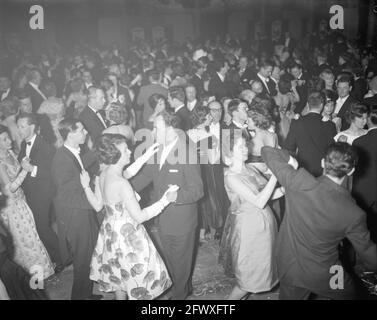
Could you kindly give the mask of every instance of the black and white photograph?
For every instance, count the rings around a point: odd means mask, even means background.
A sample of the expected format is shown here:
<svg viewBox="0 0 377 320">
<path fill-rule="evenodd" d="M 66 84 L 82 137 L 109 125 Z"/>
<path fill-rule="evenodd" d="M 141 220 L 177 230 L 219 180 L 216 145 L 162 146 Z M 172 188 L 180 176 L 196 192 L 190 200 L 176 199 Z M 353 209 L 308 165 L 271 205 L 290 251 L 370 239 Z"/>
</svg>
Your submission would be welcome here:
<svg viewBox="0 0 377 320">
<path fill-rule="evenodd" d="M 0 300 L 149 300 L 135 311 L 137 315 L 191 316 L 213 314 L 230 316 L 242 305 L 247 310 L 260 300 L 377 300 L 377 0 L 0 0 Z M 178 309 L 179 301 L 186 301 L 186 309 Z"/>
</svg>

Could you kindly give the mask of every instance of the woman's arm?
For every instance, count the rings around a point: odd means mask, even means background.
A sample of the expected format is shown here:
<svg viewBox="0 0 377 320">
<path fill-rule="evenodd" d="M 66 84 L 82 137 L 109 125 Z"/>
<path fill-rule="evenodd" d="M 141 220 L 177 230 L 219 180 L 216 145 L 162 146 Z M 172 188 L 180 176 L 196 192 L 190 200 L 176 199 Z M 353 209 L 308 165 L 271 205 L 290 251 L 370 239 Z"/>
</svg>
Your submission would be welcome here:
<svg viewBox="0 0 377 320">
<path fill-rule="evenodd" d="M 151 219 L 161 213 L 164 209 L 168 205 L 176 200 L 178 187 L 177 186 L 173 186 L 168 189 L 159 201 L 156 202 L 147 208 L 141 209 L 139 204 L 135 197 L 135 193 L 130 184 L 127 180 L 123 180 L 123 181 L 114 185 L 114 189 L 119 191 L 121 198 L 122 198 L 128 212 L 134 220 L 140 224 Z"/>
<path fill-rule="evenodd" d="M 159 150 L 159 146 L 161 146 L 157 143 L 155 143 L 149 148 L 147 150 L 144 154 L 137 159 L 125 170 L 123 174 L 124 178 L 129 179 L 135 176 L 147 161 Z"/>
<path fill-rule="evenodd" d="M 15 180 L 11 181 L 6 171 L 5 165 L 1 164 L 0 167 L 0 174 L 1 184 L 4 188 L 5 194 L 6 194 L 8 190 L 12 193 L 16 192 L 23 182 L 28 172 L 24 169 L 21 170 Z"/>
<path fill-rule="evenodd" d="M 85 171 L 83 171 L 80 175 L 80 180 L 82 185 L 84 189 L 85 194 L 88 200 L 88 201 L 93 208 L 94 210 L 98 212 L 102 210 L 103 206 L 103 201 L 99 186 L 99 177 L 96 177 L 95 182 L 95 192 L 92 191 L 89 184 L 90 180 L 89 174 Z"/>
<path fill-rule="evenodd" d="M 245 200 L 261 209 L 263 209 L 266 205 L 271 196 L 276 184 L 277 180 L 275 176 L 271 176 L 268 182 L 262 191 L 255 195 L 253 191 L 250 187 L 246 185 L 235 176 L 228 176 L 226 181 L 230 188 L 240 196 L 244 198 Z"/>
</svg>

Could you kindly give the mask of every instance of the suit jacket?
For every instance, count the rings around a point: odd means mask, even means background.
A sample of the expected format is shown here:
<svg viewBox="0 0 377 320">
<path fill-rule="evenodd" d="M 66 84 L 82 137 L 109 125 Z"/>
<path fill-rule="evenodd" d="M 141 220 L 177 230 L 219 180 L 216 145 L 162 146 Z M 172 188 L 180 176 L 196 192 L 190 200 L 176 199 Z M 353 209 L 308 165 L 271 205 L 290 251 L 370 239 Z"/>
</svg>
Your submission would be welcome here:
<svg viewBox="0 0 377 320">
<path fill-rule="evenodd" d="M 347 130 L 350 126 L 350 125 L 347 120 L 346 115 L 347 112 L 352 104 L 357 102 L 358 101 L 351 96 L 349 96 L 343 104 L 340 110 L 337 115 L 340 119 L 341 118 L 341 131 Z"/>
<path fill-rule="evenodd" d="M 201 98 L 205 91 L 204 86 L 204 82 L 202 78 L 200 78 L 195 74 L 194 74 L 191 79 L 190 81 L 195 87 L 197 92 L 197 96 Z"/>
<path fill-rule="evenodd" d="M 191 129 L 192 125 L 191 123 L 190 112 L 185 105 L 179 109 L 176 113 L 176 114 L 180 119 L 180 129 L 186 132 L 187 130 Z"/>
<path fill-rule="evenodd" d="M 217 73 L 215 72 L 212 76 L 210 81 L 208 89 L 209 93 L 215 96 L 217 101 L 219 101 L 224 97 L 228 95 L 228 89 L 225 83 L 225 80 L 223 83 Z"/>
<path fill-rule="evenodd" d="M 277 92 L 276 88 L 276 84 L 273 80 L 269 79 L 268 83 L 267 81 L 267 87 L 257 73 L 254 77 L 254 78 L 262 83 L 263 89 L 262 93 L 259 94 L 262 96 L 271 97 L 276 96 Z"/>
<path fill-rule="evenodd" d="M 30 97 L 32 105 L 32 110 L 34 114 L 37 113 L 38 110 L 43 101 L 45 101 L 45 98 L 28 83 L 27 83 L 25 87 L 26 92 L 27 92 Z"/>
<path fill-rule="evenodd" d="M 98 137 L 102 134 L 103 130 L 106 129 L 106 128 L 95 112 L 90 108 L 87 105 L 80 114 L 79 119 L 83 124 L 86 130 L 87 130 L 92 141 L 94 143 Z"/>
<path fill-rule="evenodd" d="M 203 197 L 203 184 L 202 184 L 200 167 L 197 163 L 196 154 L 196 150 L 191 146 L 187 145 L 185 139 L 179 139 L 160 170 L 160 161 L 155 160 L 154 164 L 146 164 L 143 168 L 131 181 L 135 191 L 139 192 L 152 183 L 153 187 L 151 198 L 152 203 L 158 201 L 165 192 L 170 184 L 175 184 L 179 186 L 178 195 L 176 202 L 171 204 L 156 218 L 161 232 L 168 235 L 185 235 L 191 232 L 194 232 L 198 222 L 197 201 Z M 174 161 L 178 154 L 184 155 L 182 161 Z M 156 155 L 155 159 L 160 159 L 161 151 Z"/>
<path fill-rule="evenodd" d="M 370 106 L 377 105 L 377 95 L 374 95 L 374 96 L 367 98 L 366 98 L 362 100 L 364 104 L 367 104 L 365 105 Z"/>
<path fill-rule="evenodd" d="M 308 85 L 308 79 L 304 76 L 303 76 L 298 80 L 302 80 L 306 82 L 300 86 L 298 84 L 296 88 L 298 94 L 300 98 L 299 102 L 295 103 L 296 108 L 295 109 L 295 113 L 301 114 L 307 103 L 308 97 L 308 90 L 309 92 Z"/>
<path fill-rule="evenodd" d="M 137 104 L 143 108 L 143 126 L 146 128 L 152 129 L 153 125 L 150 121 L 149 123 L 149 118 L 153 113 L 154 110 L 151 107 L 149 103 L 149 98 L 154 94 L 160 94 L 167 98 L 168 94 L 168 90 L 159 84 L 147 84 L 149 85 L 142 86 L 140 90 L 139 94 L 137 98 Z"/>
<path fill-rule="evenodd" d="M 284 144 L 286 149 L 295 154 L 297 153 L 297 158 L 301 166 L 303 167 L 316 177 L 322 175 L 321 160 L 324 157 L 325 151 L 329 144 L 334 142 L 333 138 L 336 134 L 336 128 L 334 123 L 330 121 L 324 122 L 319 114 L 314 113 L 310 113 L 296 120 L 292 121 L 287 137 Z"/>
<path fill-rule="evenodd" d="M 362 101 L 365 95 L 368 91 L 368 85 L 367 81 L 363 78 L 358 78 L 354 83 L 351 93 L 352 97 L 356 99 L 358 101 Z"/>
<path fill-rule="evenodd" d="M 353 177 L 353 194 L 357 202 L 362 208 L 368 212 L 373 212 L 377 213 L 377 136 L 377 129 L 372 129 L 365 135 L 354 140 L 353 145 L 357 150 L 359 156 L 359 160 Z"/>
<path fill-rule="evenodd" d="M 35 177 L 31 177 L 31 173 L 28 173 L 22 184 L 22 188 L 28 201 L 45 201 L 49 198 L 51 200 L 54 193 L 51 172 L 52 161 L 55 153 L 55 148 L 44 140 L 41 136 L 37 135 L 30 152 L 30 163 L 35 166 L 37 166 L 37 173 Z M 20 164 L 22 160 L 26 155 L 26 143 L 24 140 L 21 144 L 21 149 L 18 158 Z"/>
<path fill-rule="evenodd" d="M 366 225 L 366 215 L 357 205 L 347 190 L 335 183 L 326 176 L 316 178 L 304 169 L 294 170 L 288 163 L 289 155 L 286 151 L 269 147 L 263 147 L 261 153 L 263 159 L 285 189 L 286 206 L 285 215 L 279 231 L 276 247 L 278 274 L 280 282 L 318 292 L 335 292 L 330 287 L 330 279 L 334 274 L 329 272 L 331 267 L 335 265 L 341 265 L 338 250 L 338 246 L 343 239 L 348 238 L 366 267 L 371 270 L 377 270 L 377 247 L 370 239 L 370 235 Z M 345 272 L 344 289 L 347 289 L 350 281 L 349 276 Z"/>
<path fill-rule="evenodd" d="M 249 84 L 250 81 L 255 78 L 255 71 L 253 70 L 254 69 L 249 67 L 245 69 L 245 71 L 241 74 L 240 75 L 240 79 L 241 83 L 245 83 Z"/>
</svg>

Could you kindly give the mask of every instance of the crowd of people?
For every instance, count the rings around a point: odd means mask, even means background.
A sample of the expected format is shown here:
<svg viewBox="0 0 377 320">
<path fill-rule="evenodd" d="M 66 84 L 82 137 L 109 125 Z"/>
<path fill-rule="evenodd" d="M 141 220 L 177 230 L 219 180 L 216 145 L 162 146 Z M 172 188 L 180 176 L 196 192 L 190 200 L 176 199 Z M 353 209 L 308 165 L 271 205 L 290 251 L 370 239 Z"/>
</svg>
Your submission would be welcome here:
<svg viewBox="0 0 377 320">
<path fill-rule="evenodd" d="M 338 33 L 321 34 L 297 43 L 287 32 L 279 41 L 256 41 L 244 42 L 229 36 L 206 42 L 187 41 L 179 45 L 165 41 L 152 45 L 144 41 L 137 42 L 128 50 L 111 47 L 78 46 L 71 50 L 56 47 L 41 55 L 34 55 L 24 47 L 0 61 L 0 180 L 3 197 L 0 219 L 0 299 L 46 299 L 44 290 L 33 290 L 28 286 L 30 277 L 38 275 L 46 280 L 73 263 L 73 283 L 71 299 L 101 299 L 93 291 L 93 282 L 97 283 L 100 291 L 114 293 L 116 299 L 186 299 L 193 291 L 191 281 L 198 244 L 208 241 L 220 241 L 219 261 L 227 275 L 237 279 L 228 299 L 243 299 L 248 295 L 272 290 L 279 285 L 280 299 L 353 299 L 361 296 L 354 267 L 362 265 L 365 271 L 377 271 L 377 90 L 377 51 L 348 40 Z M 343 289 L 331 287 L 332 267 L 337 265 L 345 268 Z"/>
</svg>

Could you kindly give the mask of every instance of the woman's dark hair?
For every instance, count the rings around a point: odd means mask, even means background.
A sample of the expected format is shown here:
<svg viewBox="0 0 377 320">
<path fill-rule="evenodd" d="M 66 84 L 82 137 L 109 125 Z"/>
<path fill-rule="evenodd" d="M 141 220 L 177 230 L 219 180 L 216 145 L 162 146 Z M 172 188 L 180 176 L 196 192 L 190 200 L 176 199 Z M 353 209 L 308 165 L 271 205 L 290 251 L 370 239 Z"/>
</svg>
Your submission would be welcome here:
<svg viewBox="0 0 377 320">
<path fill-rule="evenodd" d="M 50 97 L 55 97 L 57 93 L 57 89 L 55 84 L 54 82 L 50 80 L 47 80 L 43 82 L 41 86 L 42 91 L 48 99 Z"/>
<path fill-rule="evenodd" d="M 254 106 L 247 112 L 248 116 L 248 117 L 252 119 L 256 127 L 263 130 L 267 130 L 272 126 L 273 122 L 273 120 L 270 114 L 267 109 L 258 107 L 259 106 Z"/>
<path fill-rule="evenodd" d="M 96 149 L 99 162 L 107 165 L 111 165 L 116 164 L 119 160 L 121 156 L 121 152 L 119 150 L 116 146 L 123 143 L 127 143 L 126 137 L 122 135 L 118 134 L 103 134 L 99 136 L 96 142 Z"/>
<path fill-rule="evenodd" d="M 165 106 L 169 105 L 168 104 L 166 98 L 166 97 L 161 94 L 155 93 L 150 96 L 148 100 L 150 106 L 154 111 L 160 99 L 163 99 L 165 102 Z"/>
<path fill-rule="evenodd" d="M 5 126 L 0 124 L 0 135 L 6 132 L 10 137 L 10 133 L 8 127 Z"/>
<path fill-rule="evenodd" d="M 13 97 L 8 97 L 10 98 L 7 98 L 0 103 L 0 109 L 2 114 L 4 118 L 17 114 L 19 110 L 19 102 L 17 98 Z"/>
<path fill-rule="evenodd" d="M 284 95 L 291 91 L 292 87 L 291 82 L 293 79 L 293 78 L 291 75 L 287 74 L 286 75 L 282 75 L 280 79 L 278 84 L 279 92 Z"/>
<path fill-rule="evenodd" d="M 356 118 L 360 118 L 364 115 L 362 114 L 368 114 L 368 107 L 365 105 L 359 103 L 355 103 L 351 105 L 349 110 L 347 110 L 345 115 L 346 119 L 349 124 Z"/>
<path fill-rule="evenodd" d="M 343 142 L 337 142 L 332 144 L 327 148 L 324 159 L 325 159 L 325 173 L 330 175 L 334 177 L 341 178 L 348 174 L 356 165 L 358 159 L 357 154 L 355 150 L 352 146 L 347 143 Z"/>
<path fill-rule="evenodd" d="M 330 101 L 335 102 L 338 98 L 338 97 L 337 93 L 331 90 L 325 89 L 326 90 L 322 90 L 323 95 L 324 93 L 325 99 L 325 104 Z"/>
</svg>

